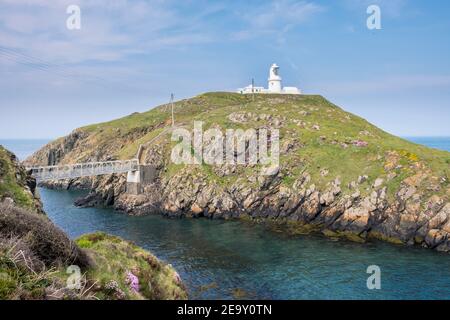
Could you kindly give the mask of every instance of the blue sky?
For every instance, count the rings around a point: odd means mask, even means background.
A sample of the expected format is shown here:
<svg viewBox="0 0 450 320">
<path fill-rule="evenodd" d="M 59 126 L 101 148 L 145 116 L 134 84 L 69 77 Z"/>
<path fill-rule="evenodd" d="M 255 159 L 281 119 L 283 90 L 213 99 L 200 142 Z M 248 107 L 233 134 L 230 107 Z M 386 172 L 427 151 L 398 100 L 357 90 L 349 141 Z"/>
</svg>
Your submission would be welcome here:
<svg viewBox="0 0 450 320">
<path fill-rule="evenodd" d="M 266 85 L 269 65 L 274 62 L 281 66 L 280 71 L 285 85 L 300 87 L 305 93 L 320 94 L 346 110 L 359 115 L 387 131 L 402 136 L 450 136 L 450 2 L 443 0 L 424 1 L 416 0 L 342 0 L 338 1 L 310 0 L 253 1 L 73 0 L 0 0 L 0 138 L 53 138 L 64 135 L 79 126 L 112 119 L 138 111 L 145 111 L 156 105 L 167 102 L 172 91 L 179 100 L 209 91 L 230 91 L 248 84 L 254 76 L 257 85 Z M 366 26 L 367 8 L 372 3 L 381 7 L 382 30 L 368 30 Z M 72 3 L 81 7 L 81 30 L 66 29 L 67 8 Z"/>
</svg>

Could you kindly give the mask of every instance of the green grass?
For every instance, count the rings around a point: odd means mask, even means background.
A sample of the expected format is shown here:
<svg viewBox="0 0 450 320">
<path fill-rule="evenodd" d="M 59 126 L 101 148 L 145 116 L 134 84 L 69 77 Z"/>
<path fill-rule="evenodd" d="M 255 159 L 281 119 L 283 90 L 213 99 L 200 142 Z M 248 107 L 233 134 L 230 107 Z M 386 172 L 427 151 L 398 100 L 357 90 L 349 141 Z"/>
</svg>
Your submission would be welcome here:
<svg viewBox="0 0 450 320">
<path fill-rule="evenodd" d="M 52 271 L 36 273 L 30 272 L 26 267 L 16 264 L 13 257 L 4 252 L 0 252 L 0 300 L 25 299 L 42 299 L 45 295 L 45 288 L 49 286 L 53 282 L 52 275 Z"/>
<path fill-rule="evenodd" d="M 187 294 L 185 289 L 174 269 L 170 266 L 163 263 L 148 252 L 122 239 L 102 233 L 82 235 L 76 242 L 78 246 L 86 250 L 94 262 L 87 270 L 82 270 L 81 289 L 67 289 L 66 285 L 70 274 L 66 272 L 66 265 L 55 268 L 38 270 L 30 269 L 26 261 L 28 253 L 20 254 L 19 249 L 2 244 L 0 248 L 0 300 L 23 299 L 40 300 L 49 298 L 49 294 L 58 299 L 89 299 L 112 300 L 131 300 L 154 299 L 160 300 L 187 299 Z M 139 291 L 133 290 L 127 280 L 128 272 L 131 272 L 139 278 Z"/>
<path fill-rule="evenodd" d="M 23 181 L 26 177 L 21 173 L 19 173 L 19 177 L 17 177 L 13 162 L 11 161 L 10 154 L 0 145 L 0 200 L 9 197 L 13 199 L 17 205 L 26 208 L 33 208 L 34 205 L 32 197 L 24 191 Z"/>
<path fill-rule="evenodd" d="M 183 299 L 187 298 L 186 292 L 182 284 L 176 280 L 176 273 L 172 267 L 163 263 L 148 252 L 133 244 L 116 237 L 100 233 L 95 233 L 82 236 L 75 241 L 79 246 L 87 250 L 90 255 L 94 260 L 95 268 L 88 270 L 87 277 L 97 282 L 99 289 L 96 290 L 95 296 L 100 299 L 117 299 L 117 291 L 122 292 L 127 299 L 156 299 L 160 300 L 175 299 Z M 132 290 L 126 280 L 128 272 L 131 272 L 139 278 L 139 293 Z M 108 284 L 113 282 L 118 284 L 118 290 L 114 290 L 108 289 Z"/>
<path fill-rule="evenodd" d="M 118 153 L 118 158 L 124 160 L 131 159 L 135 158 L 140 146 L 150 141 L 158 136 L 163 130 L 163 128 L 159 128 L 161 129 L 156 129 L 146 134 L 142 137 L 130 143 L 125 145 Z"/>
</svg>

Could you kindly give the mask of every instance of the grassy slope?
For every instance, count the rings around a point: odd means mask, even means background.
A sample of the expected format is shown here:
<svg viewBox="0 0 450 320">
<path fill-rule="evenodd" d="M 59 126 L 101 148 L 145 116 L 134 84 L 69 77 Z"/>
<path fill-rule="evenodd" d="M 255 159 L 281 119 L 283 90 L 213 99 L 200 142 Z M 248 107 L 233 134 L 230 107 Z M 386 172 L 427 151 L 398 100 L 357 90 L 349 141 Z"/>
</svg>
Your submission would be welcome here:
<svg viewBox="0 0 450 320">
<path fill-rule="evenodd" d="M 363 174 L 368 176 L 367 187 L 377 178 L 383 178 L 390 197 L 397 191 L 402 181 L 409 176 L 418 181 L 417 186 L 425 196 L 436 194 L 448 199 L 450 191 L 448 182 L 450 178 L 450 153 L 429 148 L 415 144 L 389 134 L 372 125 L 362 118 L 346 112 L 319 96 L 313 95 L 291 96 L 265 95 L 256 95 L 255 100 L 248 96 L 230 93 L 208 93 L 189 99 L 180 101 L 175 104 L 175 118 L 178 125 L 192 127 L 194 120 L 200 120 L 205 122 L 204 130 L 214 124 L 220 125 L 223 130 L 230 128 L 257 128 L 266 124 L 266 120 L 250 121 L 240 124 L 229 121 L 228 115 L 234 112 L 249 112 L 255 114 L 269 114 L 281 119 L 285 118 L 280 130 L 281 145 L 286 140 L 298 139 L 303 146 L 293 153 L 281 155 L 280 163 L 284 169 L 289 168 L 283 181 L 288 185 L 303 171 L 310 173 L 317 187 L 322 188 L 336 177 L 341 177 L 343 187 Z M 128 159 L 134 157 L 140 145 L 152 139 L 166 126 L 170 125 L 170 109 L 167 104 L 143 113 L 136 113 L 126 117 L 109 122 L 89 126 L 79 129 L 90 134 L 83 155 L 78 151 L 67 156 L 64 162 L 73 161 L 93 152 L 100 146 L 110 145 L 109 151 L 115 158 Z M 224 184 L 232 183 L 238 176 L 217 177 L 211 169 L 204 165 L 203 169 L 212 179 Z M 134 132 L 150 127 L 155 129 L 137 139 L 128 139 Z M 355 140 L 362 140 L 368 143 L 368 147 L 356 147 L 351 142 Z M 181 167 L 171 164 L 166 174 L 173 174 Z M 427 176 L 423 180 L 413 177 L 419 173 L 423 173 Z M 330 173 L 324 177 L 320 174 L 320 169 L 327 169 Z M 313 125 L 318 125 L 321 130 L 314 130 Z M 343 188 L 343 194 L 352 192 Z M 387 180 L 388 174 L 396 176 Z M 170 148 L 165 150 L 168 157 Z"/>
<path fill-rule="evenodd" d="M 27 208 L 33 208 L 34 205 L 32 196 L 24 190 L 24 186 L 23 182 L 25 179 L 24 172 L 19 172 L 19 176 L 16 176 L 16 171 L 15 166 L 11 158 L 11 154 L 7 150 L 0 146 L 0 201 L 7 197 L 13 199 L 16 204 L 22 207 Z"/>
<path fill-rule="evenodd" d="M 82 271 L 81 288 L 77 289 L 67 289 L 66 284 L 71 274 L 66 272 L 67 266 L 53 266 L 38 270 L 30 267 L 30 261 L 35 258 L 32 252 L 24 245 L 23 240 L 12 239 L 0 241 L 0 300 L 25 299 L 89 299 L 112 300 L 140 300 L 144 299 L 159 300 L 187 299 L 187 293 L 176 272 L 172 267 L 161 262 L 148 252 L 122 239 L 101 233 L 84 235 L 75 242 L 86 250 L 93 261 L 92 266 Z M 132 272 L 139 280 L 139 291 L 134 291 L 127 280 L 127 272 Z"/>
<path fill-rule="evenodd" d="M 105 299 L 117 298 L 117 293 L 107 288 L 108 283 L 115 282 L 128 299 L 148 299 L 157 300 L 180 299 L 186 299 L 187 295 L 176 272 L 172 267 L 162 263 L 155 257 L 148 252 L 133 244 L 116 237 L 107 235 L 103 233 L 95 233 L 82 236 L 75 242 L 81 247 L 86 249 L 94 260 L 96 267 L 88 271 L 87 277 L 95 280 L 100 284 L 99 289 L 95 294 L 96 298 Z M 133 291 L 127 283 L 126 272 L 131 272 L 139 278 L 139 292 Z"/>
</svg>

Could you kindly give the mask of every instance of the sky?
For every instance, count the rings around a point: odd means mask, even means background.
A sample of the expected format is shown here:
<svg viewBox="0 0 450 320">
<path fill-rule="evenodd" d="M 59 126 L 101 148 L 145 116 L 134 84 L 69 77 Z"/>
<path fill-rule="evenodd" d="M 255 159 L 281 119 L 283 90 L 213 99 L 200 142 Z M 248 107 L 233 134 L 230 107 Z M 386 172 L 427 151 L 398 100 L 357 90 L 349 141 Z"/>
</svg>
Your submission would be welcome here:
<svg viewBox="0 0 450 320">
<path fill-rule="evenodd" d="M 219 1 L 193 0 L 0 0 L 0 138 L 56 138 L 67 134 L 77 127 L 110 120 L 136 112 L 141 112 L 168 101 L 172 92 L 178 100 L 211 91 L 233 91 L 250 83 L 253 77 L 256 85 L 267 86 L 268 69 L 272 63 L 278 63 L 284 86 L 298 86 L 306 94 L 319 94 L 346 110 L 363 117 L 384 130 L 400 136 L 450 136 L 450 2 L 446 0 L 339 0 Z M 381 29 L 368 30 L 368 5 L 378 5 L 381 11 Z M 67 29 L 67 20 L 72 15 L 66 11 L 70 5 L 80 6 L 81 29 Z"/>
</svg>

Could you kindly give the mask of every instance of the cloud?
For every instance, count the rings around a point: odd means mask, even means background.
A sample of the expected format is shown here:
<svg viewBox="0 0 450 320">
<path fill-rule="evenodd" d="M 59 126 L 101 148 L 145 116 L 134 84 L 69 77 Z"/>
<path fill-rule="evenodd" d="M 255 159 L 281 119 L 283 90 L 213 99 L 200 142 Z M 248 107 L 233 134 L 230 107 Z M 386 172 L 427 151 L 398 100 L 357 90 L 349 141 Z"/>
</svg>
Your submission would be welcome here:
<svg viewBox="0 0 450 320">
<path fill-rule="evenodd" d="M 181 49 L 185 47 L 200 45 L 223 40 L 224 30 L 235 40 L 245 39 L 262 36 L 276 36 L 278 42 L 282 42 L 285 34 L 317 13 L 323 10 L 321 6 L 309 1 L 279 0 L 261 4 L 250 11 L 247 4 L 237 4 L 231 10 L 229 4 L 221 2 L 210 3 L 201 0 L 193 2 L 181 3 L 173 0 L 0 0 L 0 26 L 1 46 L 27 53 L 60 64 L 77 64 L 95 61 L 102 62 L 122 61 L 139 54 L 147 55 L 153 52 L 168 49 Z M 80 5 L 81 11 L 81 30 L 67 30 L 66 25 L 67 15 L 66 8 L 72 4 Z M 237 26 L 229 25 L 224 29 L 214 23 L 217 12 L 224 23 L 228 23 L 231 14 L 237 21 Z M 233 10 L 237 10 L 237 15 L 233 15 Z"/>
<path fill-rule="evenodd" d="M 131 1 L 121 0 L 62 0 L 58 1 L 48 0 L 2 0 L 0 4 L 0 34 L 6 35 L 2 40 L 1 45 L 9 48 L 22 50 L 46 59 L 63 63 L 78 63 L 95 60 L 102 61 L 111 61 L 123 59 L 134 53 L 145 52 L 150 52 L 180 45 L 192 45 L 204 43 L 210 39 L 204 29 L 189 22 L 189 18 L 170 6 L 171 1 L 151 0 L 153 1 L 135 0 Z M 78 4 L 81 9 L 81 30 L 67 30 L 66 21 L 69 16 L 66 12 L 66 7 L 71 4 Z"/>
<path fill-rule="evenodd" d="M 261 7 L 252 8 L 251 13 L 246 13 L 241 15 L 244 21 L 246 21 L 247 27 L 232 34 L 232 38 L 236 40 L 241 40 L 268 35 L 280 35 L 303 23 L 318 13 L 322 12 L 325 8 L 312 2 L 287 0 L 275 0 L 266 5 L 262 5 Z"/>
<path fill-rule="evenodd" d="M 225 8 L 219 4 L 204 6 L 196 2 L 199 7 L 193 8 L 184 3 L 180 5 L 174 0 L 4 0 L 0 0 L 0 67 L 11 76 L 0 80 L 3 85 L 22 84 L 31 90 L 40 87 L 42 82 L 75 90 L 83 87 L 89 90 L 92 84 L 113 86 L 117 83 L 131 83 L 143 78 L 142 70 L 157 65 L 158 61 L 146 59 L 149 56 L 165 50 L 182 50 L 188 47 L 206 44 L 219 39 L 206 26 L 205 19 Z M 67 30 L 66 21 L 69 16 L 66 12 L 67 7 L 72 4 L 79 5 L 81 10 L 81 30 Z"/>
</svg>

